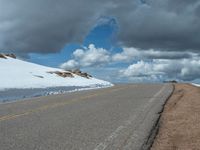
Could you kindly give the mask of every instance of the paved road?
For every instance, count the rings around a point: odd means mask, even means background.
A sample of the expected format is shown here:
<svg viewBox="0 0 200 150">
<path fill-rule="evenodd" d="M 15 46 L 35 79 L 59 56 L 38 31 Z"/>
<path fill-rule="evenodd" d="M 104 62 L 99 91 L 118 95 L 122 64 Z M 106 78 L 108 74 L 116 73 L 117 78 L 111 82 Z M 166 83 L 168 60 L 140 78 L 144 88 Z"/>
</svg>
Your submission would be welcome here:
<svg viewBox="0 0 200 150">
<path fill-rule="evenodd" d="M 116 150 L 136 150 L 141 148 L 148 136 L 151 129 L 158 117 L 158 113 L 161 109 L 164 102 L 172 91 L 172 85 L 168 84 L 157 84 L 145 85 L 129 84 L 127 85 L 118 85 L 111 88 L 79 92 L 67 94 L 35 98 L 30 100 L 20 101 L 12 103 L 0 104 L 0 150 L 105 150 L 109 149 Z"/>
</svg>

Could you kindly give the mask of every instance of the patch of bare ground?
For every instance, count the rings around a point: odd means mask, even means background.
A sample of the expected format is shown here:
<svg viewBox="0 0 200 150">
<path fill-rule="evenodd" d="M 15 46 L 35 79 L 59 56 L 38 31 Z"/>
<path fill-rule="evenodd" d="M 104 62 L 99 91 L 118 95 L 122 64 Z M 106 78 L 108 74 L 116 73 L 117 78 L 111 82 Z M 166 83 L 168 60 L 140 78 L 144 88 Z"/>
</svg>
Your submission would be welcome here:
<svg viewBox="0 0 200 150">
<path fill-rule="evenodd" d="M 165 106 L 164 110 L 161 117 L 160 124 L 159 132 L 158 133 L 151 149 L 152 150 L 200 150 L 200 88 L 187 84 L 175 84 L 175 89 L 173 94 L 171 98 L 170 98 Z"/>
</svg>

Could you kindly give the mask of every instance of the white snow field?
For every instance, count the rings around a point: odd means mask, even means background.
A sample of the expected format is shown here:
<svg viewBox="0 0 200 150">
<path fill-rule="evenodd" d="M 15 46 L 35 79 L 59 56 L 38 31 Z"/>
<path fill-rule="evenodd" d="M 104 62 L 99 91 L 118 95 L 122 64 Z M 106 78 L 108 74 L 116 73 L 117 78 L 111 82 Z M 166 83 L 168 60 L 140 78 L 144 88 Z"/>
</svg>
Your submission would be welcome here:
<svg viewBox="0 0 200 150">
<path fill-rule="evenodd" d="M 71 74 L 75 77 L 62 77 L 54 73 L 48 73 L 50 72 L 54 72 L 58 71 L 61 72 L 65 71 L 61 69 L 48 67 L 28 62 L 22 60 L 16 59 L 9 57 L 5 57 L 8 59 L 0 58 L 0 102 L 6 100 L 6 101 L 10 99 L 11 98 L 8 97 L 12 97 L 11 99 L 16 99 L 28 97 L 32 97 L 28 93 L 32 93 L 30 94 L 36 96 L 38 94 L 33 92 L 35 91 L 40 92 L 39 96 L 42 95 L 46 95 L 43 93 L 39 91 L 44 90 L 46 90 L 45 93 L 47 93 L 47 88 L 48 89 L 48 93 L 53 94 L 63 93 L 63 91 L 70 91 L 75 90 L 75 91 L 83 89 L 89 89 L 107 87 L 113 86 L 114 85 L 109 82 L 101 80 L 91 77 L 89 79 L 84 77 L 79 76 L 75 74 Z M 23 97 L 23 93 L 26 93 L 27 91 L 27 93 Z"/>
<path fill-rule="evenodd" d="M 0 90 L 10 89 L 12 88 L 16 89 L 37 88 L 57 87 L 62 86 L 93 86 L 97 85 L 106 86 L 112 86 L 112 84 L 106 81 L 100 80 L 95 78 L 91 78 L 89 79 L 73 74 L 74 76 L 73 78 L 69 77 L 64 78 L 57 75 L 48 73 L 48 72 L 63 71 L 65 70 L 54 68 L 48 67 L 32 63 L 13 58 L 7 57 L 7 59 L 1 59 L 0 57 Z"/>
<path fill-rule="evenodd" d="M 198 84 L 192 83 L 192 85 L 199 87 L 200 87 L 200 84 Z"/>
</svg>

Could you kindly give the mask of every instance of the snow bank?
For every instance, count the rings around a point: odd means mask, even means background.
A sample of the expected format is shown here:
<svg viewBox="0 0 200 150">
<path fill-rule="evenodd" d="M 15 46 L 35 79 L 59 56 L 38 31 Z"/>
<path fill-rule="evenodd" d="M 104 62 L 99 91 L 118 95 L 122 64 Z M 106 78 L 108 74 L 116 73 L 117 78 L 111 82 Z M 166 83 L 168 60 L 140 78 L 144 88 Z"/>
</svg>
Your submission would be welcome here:
<svg viewBox="0 0 200 150">
<path fill-rule="evenodd" d="M 48 67 L 16 59 L 10 57 L 6 57 L 7 59 L 0 58 L 0 103 L 5 102 L 12 101 L 20 99 L 41 96 L 46 95 L 59 94 L 69 92 L 84 90 L 94 89 L 107 87 L 114 86 L 109 82 L 105 81 L 94 78 L 93 77 L 87 78 L 79 76 L 70 72 L 74 77 L 63 77 L 51 72 L 61 72 L 65 71 L 61 69 Z"/>
<path fill-rule="evenodd" d="M 75 76 L 72 78 L 69 77 L 65 78 L 61 77 L 55 74 L 51 74 L 47 72 L 60 71 L 65 71 L 57 68 L 53 68 L 35 64 L 33 63 L 27 62 L 20 60 L 7 57 L 7 59 L 0 59 L 0 91 L 8 89 L 21 89 L 40 88 L 59 87 L 82 86 L 80 87 L 91 86 L 112 86 L 112 84 L 106 81 L 101 80 L 94 78 L 89 78 L 89 79 L 73 74 Z"/>
<path fill-rule="evenodd" d="M 106 88 L 106 86 L 99 86 L 91 87 L 89 86 L 85 87 L 71 86 L 69 87 L 59 87 L 43 88 L 25 89 L 8 89 L 4 91 L 0 91 L 0 103 L 10 102 L 18 100 L 32 98 L 33 97 L 44 96 L 51 95 L 62 94 L 74 92 L 78 91 L 89 90 L 93 89 Z"/>
<path fill-rule="evenodd" d="M 199 87 L 200 87 L 200 84 L 198 84 L 192 83 L 192 85 Z"/>
</svg>

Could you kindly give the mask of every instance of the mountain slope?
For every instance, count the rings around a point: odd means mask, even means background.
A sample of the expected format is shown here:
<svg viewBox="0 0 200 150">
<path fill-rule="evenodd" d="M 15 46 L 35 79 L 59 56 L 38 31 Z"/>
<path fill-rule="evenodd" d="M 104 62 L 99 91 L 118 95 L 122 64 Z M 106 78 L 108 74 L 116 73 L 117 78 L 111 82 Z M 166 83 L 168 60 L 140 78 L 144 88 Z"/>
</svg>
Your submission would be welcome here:
<svg viewBox="0 0 200 150">
<path fill-rule="evenodd" d="M 106 81 L 105 81 L 90 77 L 91 78 L 85 78 L 70 72 L 65 71 L 65 73 L 69 74 L 70 76 L 70 74 L 74 77 L 63 77 L 58 75 L 58 73 L 63 72 L 64 72 L 64 70 L 55 68 L 48 67 L 28 62 L 17 59 L 8 56 L 4 56 L 7 58 L 0 58 L 0 91 L 7 89 L 18 89 L 39 88 L 60 87 L 79 86 L 83 86 L 81 87 L 88 86 L 111 86 L 112 84 Z"/>
</svg>

